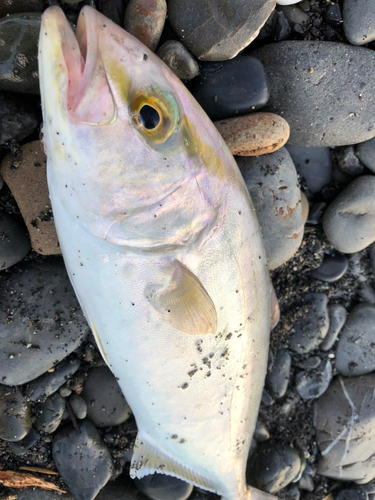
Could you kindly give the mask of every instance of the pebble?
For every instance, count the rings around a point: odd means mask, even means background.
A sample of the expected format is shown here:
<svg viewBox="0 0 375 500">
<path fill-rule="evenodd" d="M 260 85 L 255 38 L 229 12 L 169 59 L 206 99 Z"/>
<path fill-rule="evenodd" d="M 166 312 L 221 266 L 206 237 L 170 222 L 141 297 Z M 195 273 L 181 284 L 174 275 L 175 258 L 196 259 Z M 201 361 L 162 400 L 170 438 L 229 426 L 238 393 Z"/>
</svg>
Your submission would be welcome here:
<svg viewBox="0 0 375 500">
<path fill-rule="evenodd" d="M 270 438 L 270 434 L 266 427 L 263 423 L 258 420 L 256 424 L 256 426 L 253 437 L 257 442 L 262 442 L 266 441 Z"/>
<path fill-rule="evenodd" d="M 329 255 L 325 254 L 320 266 L 312 271 L 311 270 L 310 276 L 315 279 L 327 282 L 333 282 L 338 280 L 343 277 L 346 272 L 348 268 L 349 262 L 346 256 L 341 254 Z"/>
<path fill-rule="evenodd" d="M 18 388 L 10 387 L 0 384 L 0 439 L 10 442 L 14 442 L 21 441 L 31 429 L 31 413 L 30 406 L 21 393 Z"/>
<path fill-rule="evenodd" d="M 298 487 L 302 490 L 306 491 L 313 492 L 315 487 L 314 484 L 313 479 L 310 475 L 306 474 L 302 474 L 302 476 L 300 480 L 298 482 Z"/>
<path fill-rule="evenodd" d="M 39 94 L 39 85 L 37 51 L 41 19 L 41 14 L 37 13 L 18 13 L 0 19 L 0 38 L 2 42 L 0 45 L 0 90 L 7 90 L 15 92 L 19 92 L 35 94 Z"/>
<path fill-rule="evenodd" d="M 308 224 L 317 225 L 321 223 L 323 216 L 325 210 L 327 205 L 325 202 L 318 202 L 313 205 L 309 211 L 308 218 L 307 220 Z"/>
<path fill-rule="evenodd" d="M 301 191 L 300 196 L 301 194 L 302 213 L 303 224 L 305 225 L 307 221 L 309 213 L 309 203 L 305 194 Z"/>
<path fill-rule="evenodd" d="M 297 6 L 286 5 L 284 6 L 278 6 L 277 10 L 282 12 L 285 16 L 289 23 L 292 27 L 297 24 L 299 25 L 303 25 L 307 23 L 310 19 L 307 13 L 302 10 Z"/>
<path fill-rule="evenodd" d="M 274 269 L 289 260 L 295 253 L 299 247 L 302 240 L 304 225 L 302 215 L 302 208 L 300 192 L 296 171 L 289 154 L 284 147 L 277 151 L 268 155 L 252 157 L 238 157 L 237 162 L 245 181 L 254 205 L 262 231 L 270 270 Z"/>
<path fill-rule="evenodd" d="M 289 125 L 283 118 L 271 113 L 260 113 L 262 112 L 248 115 L 221 120 L 214 123 L 216 127 L 226 143 L 232 155 L 245 156 L 257 156 L 273 152 L 281 148 L 287 141 L 289 137 Z"/>
<path fill-rule="evenodd" d="M 301 175 L 309 190 L 312 194 L 319 193 L 323 187 L 329 183 L 332 177 L 332 167 L 331 154 L 329 148 L 317 147 L 300 147 L 287 144 L 286 147 L 295 165 L 298 174 Z"/>
<path fill-rule="evenodd" d="M 9 272 L 0 273 L 0 322 L 3 326 L 0 337 L 0 351 L 2 355 L 0 366 L 0 381 L 7 385 L 18 385 L 31 381 L 47 371 L 77 348 L 90 330 L 79 306 L 61 258 L 50 258 L 42 261 L 26 262 L 10 268 Z"/>
<path fill-rule="evenodd" d="M 43 0 L 8 0 L 0 3 L 0 18 L 14 14 L 20 13 L 43 12 Z"/>
<path fill-rule="evenodd" d="M 200 74 L 189 83 L 188 88 L 194 97 L 202 107 L 211 120 L 218 120 L 246 114 L 259 109 L 265 105 L 269 97 L 269 92 L 267 79 L 262 63 L 257 59 L 246 55 L 242 55 L 231 61 L 225 61 L 218 63 L 207 63 L 203 65 Z"/>
<path fill-rule="evenodd" d="M 294 331 L 291 336 L 289 342 L 289 347 L 299 354 L 304 354 L 316 349 L 325 337 L 328 331 L 329 325 L 329 320 L 327 307 L 328 303 L 328 297 L 323 293 L 309 293 L 304 295 L 304 304 L 299 312 L 300 315 L 293 327 Z"/>
<path fill-rule="evenodd" d="M 313 147 L 331 147 L 355 144 L 375 137 L 375 51 L 361 47 L 353 47 L 342 43 L 323 41 L 285 41 L 263 47 L 252 52 L 253 56 L 258 57 L 263 63 L 270 82 L 270 98 L 264 110 L 283 116 L 289 124 L 291 131 L 289 142 L 294 146 Z"/>
<path fill-rule="evenodd" d="M 249 9 L 247 0 L 241 0 L 234 3 L 213 3 L 209 0 L 190 0 L 188 4 L 183 0 L 173 0 L 168 3 L 168 18 L 173 28 L 188 50 L 202 61 L 222 61 L 234 58 L 239 52 L 250 44 L 257 36 L 260 30 L 275 7 L 275 0 L 252 0 L 251 9 Z"/>
<path fill-rule="evenodd" d="M 30 243 L 27 232 L 24 227 L 16 221 L 13 217 L 2 211 L 0 211 L 0 271 L 8 268 L 20 261 L 26 256 L 30 249 Z"/>
<path fill-rule="evenodd" d="M 256 487 L 268 493 L 275 494 L 292 482 L 295 479 L 301 468 L 301 460 L 297 451 L 291 448 L 287 448 L 271 442 L 268 442 L 259 444 L 256 451 L 249 460 L 248 473 L 251 484 Z"/>
<path fill-rule="evenodd" d="M 300 500 L 300 492 L 297 486 L 292 484 L 283 489 L 282 491 L 278 493 L 278 496 L 279 500 Z"/>
<path fill-rule="evenodd" d="M 61 422 L 65 409 L 65 399 L 61 397 L 59 393 L 56 393 L 46 399 L 39 411 L 36 418 L 36 426 L 39 431 L 42 431 L 48 434 L 52 434 L 57 429 Z"/>
<path fill-rule="evenodd" d="M 126 8 L 124 20 L 124 29 L 134 36 L 147 47 L 151 50 L 155 51 L 159 41 L 164 26 L 167 10 L 166 0 L 130 0 Z"/>
<path fill-rule="evenodd" d="M 23 456 L 28 450 L 30 448 L 39 440 L 40 434 L 32 428 L 27 434 L 21 441 L 9 443 L 8 445 L 14 455 L 19 456 Z"/>
<path fill-rule="evenodd" d="M 72 393 L 72 391 L 69 387 L 65 386 L 64 386 L 59 389 L 59 391 L 60 395 L 65 398 L 71 395 Z"/>
<path fill-rule="evenodd" d="M 274 399 L 281 399 L 286 393 L 289 383 L 292 360 L 290 354 L 285 350 L 279 350 L 276 355 L 275 359 L 272 365 L 271 370 L 267 373 L 265 385 L 267 390 Z"/>
<path fill-rule="evenodd" d="M 31 401 L 36 402 L 50 396 L 56 392 L 67 380 L 73 376 L 80 366 L 80 359 L 70 359 L 63 361 L 54 368 L 52 372 L 48 372 L 31 382 L 27 389 L 27 395 Z"/>
<path fill-rule="evenodd" d="M 271 42 L 284 40 L 288 38 L 290 34 L 290 28 L 289 23 L 285 16 L 283 12 L 273 10 L 263 27 L 261 29 L 257 38 L 257 43 L 261 42 L 264 43 L 271 43 Z"/>
<path fill-rule="evenodd" d="M 137 488 L 151 500 L 187 500 L 190 496 L 193 489 L 193 485 L 174 477 L 162 474 L 155 473 L 152 475 L 145 476 L 140 479 L 134 479 L 134 482 Z"/>
<path fill-rule="evenodd" d="M 375 458 L 373 450 L 375 445 L 375 401 L 373 397 L 375 382 L 375 374 L 369 374 L 364 376 L 348 378 L 342 377 L 335 378 L 326 392 L 315 403 L 315 415 L 316 437 L 322 456 L 318 464 L 318 474 L 344 481 L 355 481 L 359 483 L 367 483 L 375 477 Z"/>
<path fill-rule="evenodd" d="M 16 200 L 29 232 L 33 249 L 40 254 L 45 255 L 61 254 L 52 213 L 51 204 L 48 191 L 46 171 L 46 158 L 41 141 L 35 141 L 22 146 L 22 155 L 15 158 L 10 154 L 5 157 L 0 168 L 0 172 Z"/>
<path fill-rule="evenodd" d="M 335 500 L 374 500 L 375 494 L 374 486 L 370 484 L 368 485 L 358 486 L 354 488 L 351 488 L 343 490 L 336 496 Z"/>
<path fill-rule="evenodd" d="M 342 172 L 351 176 L 355 177 L 361 175 L 363 172 L 364 167 L 358 158 L 355 152 L 354 146 L 344 146 L 344 147 L 336 149 L 336 156 L 339 162 L 339 166 Z"/>
<path fill-rule="evenodd" d="M 199 72 L 199 67 L 197 62 L 190 52 L 185 48 L 183 44 L 175 40 L 168 40 L 158 49 L 157 54 L 160 59 L 173 71 L 176 76 L 182 80 L 190 80 L 196 77 Z"/>
<path fill-rule="evenodd" d="M 344 33 L 349 42 L 354 45 L 363 45 L 375 40 L 375 6 L 374 2 L 363 0 L 344 0 L 343 17 L 344 25 Z"/>
<path fill-rule="evenodd" d="M 114 376 L 108 367 L 94 367 L 89 370 L 87 378 L 84 384 L 81 396 L 85 401 L 87 405 L 87 417 L 98 427 L 107 427 L 120 424 L 126 421 L 132 413 Z"/>
<path fill-rule="evenodd" d="M 356 146 L 356 153 L 360 161 L 370 170 L 375 173 L 375 138 L 365 141 L 361 143 Z"/>
<path fill-rule="evenodd" d="M 320 349 L 325 352 L 330 350 L 333 346 L 342 328 L 345 323 L 347 317 L 347 313 L 346 308 L 339 304 L 328 304 L 329 328 L 326 336 L 320 346 Z"/>
<path fill-rule="evenodd" d="M 330 361 L 323 361 L 319 365 L 319 367 L 311 370 L 302 371 L 297 373 L 295 383 L 297 392 L 303 399 L 308 400 L 314 399 L 319 397 L 327 390 L 332 378 L 332 366 Z"/>
<path fill-rule="evenodd" d="M 359 290 L 359 296 L 362 301 L 365 302 L 375 305 L 375 291 L 373 287 L 370 284 L 366 283 L 361 286 Z"/>
<path fill-rule="evenodd" d="M 99 492 L 111 477 L 113 468 L 112 463 L 111 456 L 108 449 L 101 439 L 99 433 L 90 421 L 84 420 L 79 424 L 80 430 L 80 434 L 71 426 L 67 427 L 55 436 L 52 446 L 52 453 L 57 469 L 63 480 L 76 500 L 93 500 Z"/>
<path fill-rule="evenodd" d="M 24 139 L 34 132 L 38 124 L 36 114 L 33 109 L 24 102 L 23 96 L 20 98 L 14 94 L 5 93 L 0 91 L 0 146 L 12 141 L 18 142 Z"/>
<path fill-rule="evenodd" d="M 375 241 L 375 176 L 365 175 L 356 178 L 340 193 L 328 207 L 323 218 L 323 227 L 326 237 L 335 249 L 343 253 L 354 253 L 362 250 Z"/>
<path fill-rule="evenodd" d="M 74 394 L 69 398 L 69 402 L 73 411 L 77 418 L 82 419 L 86 418 L 87 414 L 87 405 L 84 399 L 80 396 L 76 394 Z"/>
<path fill-rule="evenodd" d="M 347 376 L 362 375 L 370 372 L 375 369 L 375 306 L 368 304 L 360 304 L 354 308 L 348 317 L 341 333 L 336 352 L 336 367 L 341 374 Z"/>
<path fill-rule="evenodd" d="M 75 500 L 73 496 L 69 493 L 64 494 L 64 496 L 61 496 L 61 493 L 53 491 L 47 491 L 36 488 L 34 489 L 30 488 L 24 489 L 13 489 L 7 490 L 7 493 L 11 499 L 15 497 L 19 500 Z M 6 496 L 4 500 L 9 500 Z"/>
<path fill-rule="evenodd" d="M 129 476 L 124 473 L 123 472 L 116 480 L 108 482 L 106 486 L 101 490 L 95 500 L 141 500 L 140 498 L 141 496 L 138 489 L 136 488 L 133 480 L 131 480 Z"/>
<path fill-rule="evenodd" d="M 324 12 L 324 19 L 327 24 L 334 28 L 336 28 L 343 22 L 341 10 L 340 5 L 337 3 L 329 3 L 326 8 Z"/>
</svg>

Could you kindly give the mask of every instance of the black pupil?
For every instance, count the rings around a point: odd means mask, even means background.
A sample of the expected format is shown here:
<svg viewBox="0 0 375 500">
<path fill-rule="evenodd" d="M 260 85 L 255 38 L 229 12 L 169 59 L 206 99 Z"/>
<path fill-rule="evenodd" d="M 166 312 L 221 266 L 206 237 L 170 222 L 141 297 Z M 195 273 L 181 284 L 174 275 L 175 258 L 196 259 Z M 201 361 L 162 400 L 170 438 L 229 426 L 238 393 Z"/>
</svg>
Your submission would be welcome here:
<svg viewBox="0 0 375 500">
<path fill-rule="evenodd" d="M 143 125 L 146 129 L 151 130 L 157 127 L 160 121 L 160 117 L 158 111 L 154 108 L 150 106 L 146 105 L 145 105 L 140 109 L 138 119 L 139 123 Z"/>
</svg>

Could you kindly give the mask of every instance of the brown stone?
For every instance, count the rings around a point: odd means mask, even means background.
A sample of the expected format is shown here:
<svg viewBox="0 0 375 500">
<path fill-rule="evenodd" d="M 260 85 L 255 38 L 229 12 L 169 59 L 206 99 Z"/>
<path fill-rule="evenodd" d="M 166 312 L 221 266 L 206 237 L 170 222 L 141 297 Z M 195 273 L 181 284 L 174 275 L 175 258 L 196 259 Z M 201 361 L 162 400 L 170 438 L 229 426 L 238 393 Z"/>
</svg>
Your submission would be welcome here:
<svg viewBox="0 0 375 500">
<path fill-rule="evenodd" d="M 124 28 L 150 49 L 155 52 L 157 46 L 164 26 L 167 10 L 166 0 L 130 0 L 125 12 Z"/>
<path fill-rule="evenodd" d="M 275 114 L 259 112 L 248 115 L 226 119 L 216 121 L 214 124 L 222 136 L 228 147 L 233 155 L 242 156 L 257 156 L 274 152 L 282 147 L 288 140 L 290 131 L 289 126 L 285 119 Z"/>
<path fill-rule="evenodd" d="M 35 251 L 43 255 L 52 255 L 61 253 L 53 219 L 47 184 L 46 171 L 46 158 L 41 141 L 35 141 L 22 146 L 23 155 L 15 157 L 10 154 L 7 155 L 2 162 L 0 172 L 4 180 L 9 187 L 16 201 L 21 212 L 29 232 L 32 246 Z"/>
</svg>

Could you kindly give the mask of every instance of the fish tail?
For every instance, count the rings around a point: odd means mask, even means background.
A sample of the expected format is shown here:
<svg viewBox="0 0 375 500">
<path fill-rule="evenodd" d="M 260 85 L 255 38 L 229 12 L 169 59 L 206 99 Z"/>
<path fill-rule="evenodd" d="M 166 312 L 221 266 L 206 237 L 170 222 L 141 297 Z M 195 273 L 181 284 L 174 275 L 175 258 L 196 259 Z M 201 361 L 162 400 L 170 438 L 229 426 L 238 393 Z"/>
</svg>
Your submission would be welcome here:
<svg viewBox="0 0 375 500">
<path fill-rule="evenodd" d="M 235 497 L 231 496 L 222 496 L 221 500 L 279 500 L 274 496 L 257 489 L 250 486 L 248 486 L 246 491 L 243 496 L 240 497 L 239 498 L 237 494 Z"/>
</svg>

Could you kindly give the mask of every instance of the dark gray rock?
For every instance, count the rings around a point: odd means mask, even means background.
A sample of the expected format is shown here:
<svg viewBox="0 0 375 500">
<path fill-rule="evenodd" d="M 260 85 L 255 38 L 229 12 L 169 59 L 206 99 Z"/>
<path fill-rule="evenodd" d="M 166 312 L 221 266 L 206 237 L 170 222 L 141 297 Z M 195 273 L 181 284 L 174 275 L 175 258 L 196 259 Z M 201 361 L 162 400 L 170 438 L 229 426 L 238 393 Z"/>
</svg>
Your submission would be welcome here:
<svg viewBox="0 0 375 500">
<path fill-rule="evenodd" d="M 115 481 L 108 482 L 106 486 L 101 490 L 95 500 L 141 500 L 141 496 L 133 481 L 125 474 L 121 474 Z"/>
<path fill-rule="evenodd" d="M 350 378 L 340 377 L 336 378 L 325 393 L 315 402 L 315 421 L 317 442 L 322 455 L 318 465 L 318 474 L 344 481 L 355 481 L 359 483 L 367 483 L 375 477 L 375 456 L 373 451 L 375 443 L 375 400 L 373 396 L 375 384 L 375 374 L 369 374 L 364 376 Z"/>
<path fill-rule="evenodd" d="M 332 165 L 331 156 L 329 148 L 317 147 L 300 147 L 287 144 L 286 147 L 295 165 L 298 174 L 301 175 L 307 186 L 310 192 L 314 194 L 320 192 L 323 187 L 331 181 L 332 173 Z"/>
<path fill-rule="evenodd" d="M 290 33 L 291 29 L 288 21 L 284 13 L 274 10 L 269 17 L 264 25 L 261 29 L 257 38 L 257 42 L 268 43 L 277 41 L 281 41 L 289 38 Z"/>
<path fill-rule="evenodd" d="M 18 266 L 0 274 L 0 381 L 7 385 L 19 385 L 34 379 L 49 369 L 72 352 L 82 341 L 89 330 L 74 293 L 61 258 L 49 258 L 39 263 L 35 261 Z"/>
<path fill-rule="evenodd" d="M 8 445 L 14 455 L 19 456 L 23 456 L 27 451 L 30 448 L 39 440 L 40 434 L 35 430 L 32 427 L 27 434 L 21 441 L 8 443 Z"/>
<path fill-rule="evenodd" d="M 330 3 L 326 6 L 326 8 L 324 12 L 324 18 L 325 22 L 331 26 L 331 27 L 336 28 L 341 24 L 343 20 L 340 5 L 337 3 L 334 4 Z"/>
<path fill-rule="evenodd" d="M 99 3 L 99 8 L 100 12 L 110 19 L 122 28 L 123 28 L 124 24 L 124 19 L 126 8 L 129 0 L 99 0 L 98 5 Z"/>
<path fill-rule="evenodd" d="M 270 406 L 274 404 L 274 400 L 263 388 L 261 403 L 266 406 Z"/>
<path fill-rule="evenodd" d="M 0 92 L 0 145 L 5 145 L 8 141 L 13 140 L 17 142 L 24 139 L 34 132 L 38 124 L 36 116 L 33 110 L 22 101 L 17 98 L 13 97 L 8 93 Z"/>
<path fill-rule="evenodd" d="M 359 288 L 359 295 L 360 299 L 364 302 L 366 302 L 372 305 L 375 305 L 375 290 L 370 284 L 366 283 Z"/>
<path fill-rule="evenodd" d="M 336 156 L 339 162 L 339 166 L 342 172 L 351 176 L 354 177 L 361 175 L 363 173 L 364 167 L 357 156 L 355 152 L 354 146 L 344 146 L 336 149 Z"/>
<path fill-rule="evenodd" d="M 30 249 L 30 242 L 26 228 L 17 222 L 13 217 L 2 211 L 0 211 L 0 270 L 7 269 L 21 260 L 26 256 Z"/>
<path fill-rule="evenodd" d="M 374 486 L 371 482 L 369 484 L 352 488 L 342 490 L 336 497 L 335 500 L 374 500 L 374 495 L 375 491 Z"/>
<path fill-rule="evenodd" d="M 338 280 L 343 277 L 346 272 L 348 268 L 349 262 L 346 256 L 341 254 L 337 254 L 335 255 L 325 255 L 322 262 L 320 266 L 312 271 L 311 270 L 310 276 L 315 279 L 327 282 L 333 282 Z"/>
<path fill-rule="evenodd" d="M 375 172 L 375 138 L 366 141 L 361 143 L 357 145 L 356 150 L 357 155 L 361 162 L 369 169 L 373 172 Z"/>
<path fill-rule="evenodd" d="M 30 406 L 17 388 L 5 386 L 0 384 L 0 438 L 6 441 L 13 442 L 21 441 L 24 438 L 31 428 L 31 415 Z"/>
<path fill-rule="evenodd" d="M 177 77 L 183 80 L 190 80 L 198 75 L 199 69 L 198 63 L 192 55 L 187 50 L 182 43 L 174 40 L 168 40 L 158 49 L 157 54 L 160 59 L 172 70 Z"/>
<path fill-rule="evenodd" d="M 375 369 L 375 307 L 368 304 L 360 304 L 354 308 L 352 312 L 350 313 L 342 330 L 336 352 L 336 366 L 340 373 L 347 376 L 360 375 L 368 373 Z"/>
<path fill-rule="evenodd" d="M 80 430 L 80 434 L 71 426 L 61 430 L 55 438 L 52 447 L 53 458 L 57 468 L 61 476 L 76 500 L 93 500 L 110 478 L 113 470 L 111 456 L 107 447 L 102 441 L 98 432 L 90 421 L 84 420 L 79 424 Z"/>
<path fill-rule="evenodd" d="M 61 422 L 65 409 L 65 399 L 61 397 L 59 393 L 55 393 L 46 400 L 41 406 L 38 412 L 36 420 L 36 426 L 38 430 L 49 434 L 53 433 L 57 429 Z"/>
<path fill-rule="evenodd" d="M 0 3 L 0 18 L 14 14 L 20 13 L 43 12 L 43 4 L 42 0 L 8 0 Z"/>
<path fill-rule="evenodd" d="M 330 350 L 333 346 L 342 328 L 345 323 L 347 317 L 347 313 L 346 308 L 339 304 L 333 304 L 328 306 L 329 324 L 329 328 L 327 334 L 320 347 L 321 350 L 326 351 Z"/>
<path fill-rule="evenodd" d="M 354 179 L 335 199 L 329 206 L 324 214 L 323 223 L 323 227 L 326 237 L 336 250 L 345 253 L 354 253 L 362 250 L 375 241 L 375 176 L 365 175 Z"/>
<path fill-rule="evenodd" d="M 87 415 L 87 405 L 84 399 L 78 395 L 74 394 L 69 397 L 69 402 L 73 411 L 77 418 L 82 419 L 84 419 Z"/>
<path fill-rule="evenodd" d="M 152 475 L 146 476 L 140 479 L 134 479 L 134 483 L 139 490 L 152 500 L 187 500 L 190 496 L 193 489 L 193 485 L 174 477 L 156 473 Z"/>
<path fill-rule="evenodd" d="M 127 420 L 132 413 L 113 374 L 107 367 L 94 367 L 89 370 L 88 375 L 83 387 L 82 397 L 85 401 L 87 405 L 87 417 L 98 427 L 106 427 L 120 424 Z"/>
<path fill-rule="evenodd" d="M 320 396 L 326 391 L 332 379 L 332 366 L 330 361 L 322 361 L 318 368 L 299 372 L 296 376 L 296 390 L 301 397 L 306 400 L 318 398 Z"/>
<path fill-rule="evenodd" d="M 290 354 L 286 350 L 281 350 L 277 352 L 277 353 L 271 369 L 267 374 L 265 383 L 266 387 L 270 394 L 273 398 L 278 399 L 282 398 L 285 394 L 287 390 L 289 382 L 290 376 L 291 364 L 292 362 Z"/>
<path fill-rule="evenodd" d="M 37 46 L 38 42 L 41 20 L 41 14 L 34 13 L 10 15 L 0 20 L 0 38 L 2 42 L 0 45 L 0 89 L 35 94 L 39 94 L 38 62 L 37 59 L 38 50 Z"/>
<path fill-rule="evenodd" d="M 264 110 L 279 114 L 289 122 L 291 132 L 289 141 L 291 145 L 307 147 L 326 146 L 330 147 L 355 144 L 375 137 L 375 53 L 371 50 L 358 47 L 352 47 L 342 43 L 317 41 L 285 41 L 263 47 L 254 51 L 252 55 L 259 58 L 263 63 L 270 82 L 270 98 Z"/>
<path fill-rule="evenodd" d="M 235 2 L 211 2 L 207 0 L 191 0 L 187 3 L 183 0 L 168 0 L 168 18 L 173 28 L 184 44 L 195 56 L 204 61 L 221 61 L 231 59 L 252 42 L 271 13 L 275 6 L 275 0 L 253 0 L 250 9 L 247 0 L 239 0 Z"/>
<path fill-rule="evenodd" d="M 275 152 L 265 155 L 249 157 L 237 157 L 236 160 L 240 169 L 253 202 L 262 230 L 270 270 L 272 270 L 289 260 L 296 252 L 302 240 L 304 224 L 302 213 L 301 195 L 295 168 L 289 154 L 284 147 Z"/>
<path fill-rule="evenodd" d="M 329 325 L 329 320 L 327 307 L 328 303 L 328 299 L 326 295 L 322 293 L 309 293 L 304 296 L 304 304 L 299 313 L 299 317 L 294 325 L 294 333 L 290 336 L 289 345 L 292 350 L 300 354 L 304 354 L 317 348 L 324 339 L 328 331 Z"/>
<path fill-rule="evenodd" d="M 343 16 L 344 24 L 344 32 L 349 42 L 354 45 L 363 45 L 375 40 L 375 4 L 366 0 L 344 0 Z"/>
<path fill-rule="evenodd" d="M 63 500 L 61 499 L 68 500 L 75 500 L 73 496 L 69 493 L 66 493 L 62 498 L 61 493 L 54 491 L 47 491 L 37 488 L 39 489 L 26 488 L 28 489 L 14 489 L 6 490 L 10 497 L 15 496 L 17 497 L 17 500 Z M 128 500 L 124 498 L 123 500 Z M 129 499 L 130 500 L 134 499 Z"/>
</svg>

